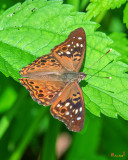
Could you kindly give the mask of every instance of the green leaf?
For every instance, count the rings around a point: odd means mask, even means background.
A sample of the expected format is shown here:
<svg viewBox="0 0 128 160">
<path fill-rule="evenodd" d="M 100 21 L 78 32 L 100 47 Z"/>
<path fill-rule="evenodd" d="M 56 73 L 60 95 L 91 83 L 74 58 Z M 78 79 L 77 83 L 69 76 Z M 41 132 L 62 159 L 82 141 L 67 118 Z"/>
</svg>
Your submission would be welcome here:
<svg viewBox="0 0 128 160">
<path fill-rule="evenodd" d="M 13 91 L 12 93 L 12 87 L 13 89 L 12 85 L 9 89 L 7 87 L 6 92 L 11 91 L 11 94 L 12 94 L 10 97 L 10 93 L 7 93 L 7 94 L 9 98 L 4 101 L 4 105 L 5 103 L 4 107 L 8 104 L 13 105 L 9 108 L 11 109 L 3 115 L 0 120 L 0 140 L 10 125 L 11 122 L 13 118 L 16 114 L 19 108 L 19 106 L 26 95 L 27 91 L 26 93 L 22 91 L 24 90 L 22 89 L 20 90 L 19 88 L 18 92 L 18 96 L 19 96 L 16 101 L 15 104 L 9 102 L 13 102 L 14 100 L 14 93 L 15 93 L 17 97 L 17 94 Z M 4 111 L 6 109 L 5 107 Z M 8 103 L 6 102 L 9 101 Z M 11 87 L 11 90 L 10 89 Z"/>
<path fill-rule="evenodd" d="M 125 63 L 128 64 L 128 39 L 126 38 L 126 34 L 124 33 L 113 33 L 108 36 L 115 42 L 110 46 L 119 52 L 120 54 L 121 52 L 121 57 L 119 59 Z"/>
<path fill-rule="evenodd" d="M 39 111 L 41 112 L 36 111 L 37 113 L 30 119 L 26 119 L 29 121 L 28 124 L 30 123 L 30 126 L 29 124 L 25 130 L 25 128 L 21 129 L 20 134 L 21 134 L 18 138 L 17 137 L 18 141 L 20 136 L 20 141 L 17 145 L 17 147 L 10 157 L 10 160 L 22 159 L 21 158 L 26 148 L 30 142 L 36 131 L 38 125 L 40 121 L 45 114 L 45 111 Z M 20 122 L 23 124 L 21 121 L 21 120 L 20 118 Z M 15 143 L 15 138 L 14 141 L 13 143 Z M 19 121 L 18 124 L 20 124 Z M 11 141 L 10 144 L 11 146 Z M 24 127 L 23 125 L 22 127 Z"/>
<path fill-rule="evenodd" d="M 89 0 L 82 0 L 80 3 L 80 11 L 86 10 L 85 9 L 86 7 L 89 2 Z"/>
<path fill-rule="evenodd" d="M 123 22 L 126 23 L 126 27 L 128 28 L 128 3 L 127 3 L 123 12 L 124 14 L 123 18 Z"/>
<path fill-rule="evenodd" d="M 0 98 L 0 113 L 1 113 L 5 111 L 10 109 L 15 102 L 17 98 L 17 94 L 15 90 L 13 90 L 15 89 L 11 87 L 7 87 L 2 94 L 2 96 Z"/>
<path fill-rule="evenodd" d="M 128 121 L 128 116 L 127 112 L 128 108 L 128 98 L 127 91 L 128 93 L 127 80 L 128 76 L 125 72 L 128 68 L 128 66 L 121 62 L 113 62 L 100 71 L 98 74 L 95 75 L 103 77 L 109 76 L 113 78 L 111 79 L 99 78 L 95 78 L 93 77 L 88 79 L 87 81 L 89 84 L 84 88 L 83 89 L 85 98 L 86 106 L 91 112 L 98 116 L 100 116 L 100 112 L 108 116 L 115 118 L 119 115 L 125 119 L 127 119 Z M 98 72 L 98 68 L 92 69 L 96 72 Z"/>
<path fill-rule="evenodd" d="M 81 0 L 74 0 L 76 1 L 68 0 L 67 1 L 67 3 L 73 5 L 74 6 L 74 10 L 77 11 L 79 11 L 80 1 Z"/>
<path fill-rule="evenodd" d="M 94 17 L 95 17 L 100 14 L 103 13 L 108 10 L 111 9 L 119 8 L 120 6 L 126 2 L 126 0 L 90 0 L 91 2 L 87 8 L 87 19 L 89 20 L 93 18 Z"/>
<path fill-rule="evenodd" d="M 22 99 L 19 98 L 20 104 L 19 102 L 17 107 L 16 105 L 6 116 L 2 117 L 1 125 L 5 124 L 7 126 L 3 126 L 2 131 L 0 136 L 3 136 L 1 140 L 0 147 L 0 154 L 3 159 L 16 160 L 21 159 L 26 149 L 26 148 L 34 136 L 37 132 L 38 126 L 41 120 L 43 120 L 46 115 L 46 109 L 40 107 L 27 96 L 23 96 L 28 92 L 24 93 L 22 91 L 22 96 L 21 94 Z M 12 121 L 12 117 L 13 115 L 13 119 Z M 4 135 L 1 134 L 5 133 L 4 134 Z M 16 110 L 18 109 L 19 111 Z"/>
<path fill-rule="evenodd" d="M 20 69 L 21 69 L 33 61 L 35 58 L 49 53 L 52 48 L 57 45 L 64 41 L 70 33 L 72 31 L 77 28 L 82 27 L 85 29 L 87 41 L 86 52 L 86 63 L 83 63 L 84 72 L 88 68 L 104 54 L 110 49 L 110 45 L 112 44 L 112 40 L 103 33 L 99 32 L 95 32 L 99 25 L 95 23 L 86 20 L 86 14 L 77 12 L 73 12 L 71 6 L 62 4 L 62 1 L 47 1 L 37 0 L 33 1 L 29 0 L 30 1 L 25 1 L 22 5 L 18 4 L 7 10 L 0 18 L 0 61 L 1 71 L 7 76 L 12 76 L 16 80 L 20 77 L 19 74 Z M 128 93 L 127 89 L 128 79 L 128 75 L 124 73 L 126 72 L 128 66 L 121 62 L 117 61 L 120 55 L 120 54 L 113 50 L 94 66 L 92 70 L 91 68 L 87 73 L 94 74 L 97 72 L 100 72 L 95 75 L 104 76 L 110 76 L 112 77 L 111 81 L 110 79 L 91 77 L 90 79 L 89 74 L 86 79 L 88 84 L 84 85 L 83 89 L 85 101 L 85 106 L 94 114 L 98 116 L 102 113 L 108 116 L 113 117 L 117 117 L 117 114 L 121 116 L 125 119 L 128 119 Z M 110 62 L 113 60 L 112 64 Z"/>
</svg>

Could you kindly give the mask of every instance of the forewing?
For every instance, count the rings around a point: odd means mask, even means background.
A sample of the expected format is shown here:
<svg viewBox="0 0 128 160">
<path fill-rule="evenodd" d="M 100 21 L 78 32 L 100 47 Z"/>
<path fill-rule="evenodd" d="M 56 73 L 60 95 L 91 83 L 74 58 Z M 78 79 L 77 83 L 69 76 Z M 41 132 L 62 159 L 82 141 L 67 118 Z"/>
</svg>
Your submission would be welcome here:
<svg viewBox="0 0 128 160">
<path fill-rule="evenodd" d="M 33 100 L 38 102 L 40 104 L 46 106 L 53 104 L 53 103 L 56 99 L 57 98 L 59 93 L 61 93 L 61 92 L 65 85 L 65 83 L 61 81 L 47 81 L 32 79 L 26 78 L 22 78 L 20 79 L 19 79 L 22 85 L 24 85 L 28 91 L 29 91 L 31 96 L 32 96 Z"/>
<path fill-rule="evenodd" d="M 65 123 L 65 124 L 69 130 L 77 132 L 81 131 L 82 127 L 83 129 L 85 118 L 85 112 L 84 101 L 82 91 L 78 83 L 76 82 L 72 83 L 70 83 L 66 85 L 66 86 L 63 90 L 61 94 L 56 100 L 53 104 L 50 109 L 51 113 L 52 114 L 54 118 L 56 118 Z"/>
<path fill-rule="evenodd" d="M 66 40 L 64 41 L 66 42 L 61 43 L 61 44 L 54 47 L 51 51 L 51 52 L 58 61 L 59 59 L 59 61 L 66 69 L 70 71 L 74 71 L 78 72 L 80 69 L 84 58 L 85 50 L 86 41 L 84 29 L 83 28 L 79 28 L 77 29 L 70 33 L 70 34 Z"/>
<path fill-rule="evenodd" d="M 51 54 L 46 54 L 48 55 L 45 55 L 41 57 L 37 58 L 37 59 L 27 66 L 23 68 L 22 69 L 20 72 L 21 76 L 26 77 L 33 77 L 37 76 L 36 77 L 41 74 L 45 74 L 47 71 L 47 73 L 50 72 L 48 73 L 53 72 L 53 73 L 56 72 L 64 72 L 65 70 L 64 68 L 55 57 Z"/>
</svg>

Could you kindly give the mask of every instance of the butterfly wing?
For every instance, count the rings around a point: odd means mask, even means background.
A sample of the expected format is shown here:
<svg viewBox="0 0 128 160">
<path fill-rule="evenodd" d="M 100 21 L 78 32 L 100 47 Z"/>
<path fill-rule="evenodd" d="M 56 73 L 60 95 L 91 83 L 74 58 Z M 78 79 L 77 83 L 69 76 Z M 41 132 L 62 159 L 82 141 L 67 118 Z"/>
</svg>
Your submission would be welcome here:
<svg viewBox="0 0 128 160">
<path fill-rule="evenodd" d="M 37 58 L 37 59 L 27 66 L 23 68 L 22 69 L 20 72 L 21 76 L 26 77 L 37 78 L 41 76 L 42 75 L 46 75 L 44 74 L 49 73 L 53 72 L 51 73 L 59 72 L 59 70 L 62 74 L 65 70 L 64 67 L 60 64 L 58 60 L 51 54 L 46 54 L 48 55 L 45 55 L 41 57 Z"/>
<path fill-rule="evenodd" d="M 25 86 L 27 90 L 29 90 L 30 93 L 34 101 L 36 101 L 40 104 L 46 106 L 50 105 L 57 99 L 58 95 L 62 90 L 66 84 L 67 83 L 65 83 L 61 81 L 48 81 L 33 79 L 25 78 L 21 78 L 19 79 L 21 83 L 21 84 Z"/>
<path fill-rule="evenodd" d="M 63 121 L 68 128 L 69 130 L 73 131 L 78 132 L 83 128 L 85 119 L 85 112 L 84 101 L 82 91 L 78 83 L 76 82 L 72 83 L 70 83 L 66 85 L 66 86 L 63 90 L 61 94 L 56 100 L 53 104 L 50 109 L 51 115 L 52 113 L 53 117 L 59 119 L 61 121 Z"/>
<path fill-rule="evenodd" d="M 85 50 L 86 41 L 84 29 L 83 28 L 79 28 L 77 29 L 70 33 L 70 34 L 66 40 L 64 41 L 66 42 L 61 43 L 61 44 L 54 47 L 51 51 L 52 55 L 54 55 L 54 56 L 62 65 L 63 66 L 68 70 L 70 71 L 74 71 L 78 72 L 80 69 L 84 58 Z"/>
<path fill-rule="evenodd" d="M 82 64 L 84 56 L 85 50 L 85 33 L 83 29 L 79 28 L 71 33 L 66 41 L 55 47 L 51 50 L 51 54 L 45 55 L 36 59 L 34 62 L 23 68 L 20 72 L 21 76 L 25 77 L 27 78 L 23 78 L 19 79 L 24 86 L 29 90 L 32 97 L 32 98 L 40 104 L 47 106 L 52 104 L 52 106 L 50 110 L 52 115 L 65 123 L 69 129 L 70 130 L 75 131 L 79 131 L 83 128 L 85 116 L 85 112 L 83 95 L 78 83 L 76 82 L 70 83 L 72 82 L 64 82 L 62 77 L 61 74 L 69 72 L 74 72 L 72 71 L 78 72 Z"/>
</svg>

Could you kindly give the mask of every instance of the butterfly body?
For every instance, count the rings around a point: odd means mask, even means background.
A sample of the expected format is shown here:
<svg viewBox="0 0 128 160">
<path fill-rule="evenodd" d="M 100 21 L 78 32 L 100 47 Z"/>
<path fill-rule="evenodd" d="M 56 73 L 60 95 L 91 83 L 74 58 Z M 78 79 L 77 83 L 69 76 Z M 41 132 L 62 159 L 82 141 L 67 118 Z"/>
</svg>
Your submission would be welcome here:
<svg viewBox="0 0 128 160">
<path fill-rule="evenodd" d="M 65 123 L 69 130 L 78 132 L 83 128 L 85 117 L 85 113 L 84 100 L 83 96 L 82 91 L 78 83 L 86 77 L 86 74 L 82 73 L 83 72 L 79 73 L 83 61 L 85 50 L 85 42 L 86 44 L 85 33 L 83 28 L 78 28 L 72 32 L 64 42 L 59 45 L 54 47 L 51 51 L 51 53 L 38 58 L 32 63 L 25 67 L 20 71 L 21 76 L 24 77 L 19 79 L 22 85 L 24 85 L 30 92 L 32 98 L 40 104 L 45 106 L 52 105 L 50 109 L 51 114 L 56 118 Z"/>
<path fill-rule="evenodd" d="M 80 72 L 68 72 L 68 71 L 63 73 L 59 72 L 39 72 L 23 76 L 31 79 L 36 79 L 51 81 L 57 81 L 72 82 L 77 81 L 79 82 L 85 78 L 86 76 L 87 75 L 82 72 L 78 73 Z"/>
<path fill-rule="evenodd" d="M 78 72 L 69 72 L 67 73 L 63 73 L 61 76 L 63 81 L 68 82 L 73 82 L 78 81 L 79 82 L 85 78 L 86 76 L 87 75 L 81 72 L 80 73 Z"/>
</svg>

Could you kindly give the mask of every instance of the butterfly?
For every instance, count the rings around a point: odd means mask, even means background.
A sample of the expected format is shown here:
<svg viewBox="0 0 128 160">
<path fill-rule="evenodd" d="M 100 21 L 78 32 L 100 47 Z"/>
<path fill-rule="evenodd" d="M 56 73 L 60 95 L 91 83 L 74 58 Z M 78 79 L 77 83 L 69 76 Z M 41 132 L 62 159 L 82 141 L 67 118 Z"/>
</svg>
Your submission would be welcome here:
<svg viewBox="0 0 128 160">
<path fill-rule="evenodd" d="M 84 125 L 85 119 L 85 108 L 83 94 L 81 89 L 78 83 L 87 76 L 82 72 L 80 73 L 79 71 L 82 65 L 84 57 L 86 44 L 86 39 L 85 32 L 83 28 L 78 28 L 70 33 L 67 39 L 62 43 L 58 45 L 51 49 L 51 53 L 38 58 L 30 64 L 22 69 L 20 72 L 21 76 L 24 77 L 19 79 L 22 85 L 26 87 L 26 88 L 30 93 L 34 101 L 36 101 L 40 104 L 46 106 L 51 105 L 50 111 L 53 117 L 61 121 L 66 125 L 69 130 L 77 132 L 81 131 Z"/>
</svg>

